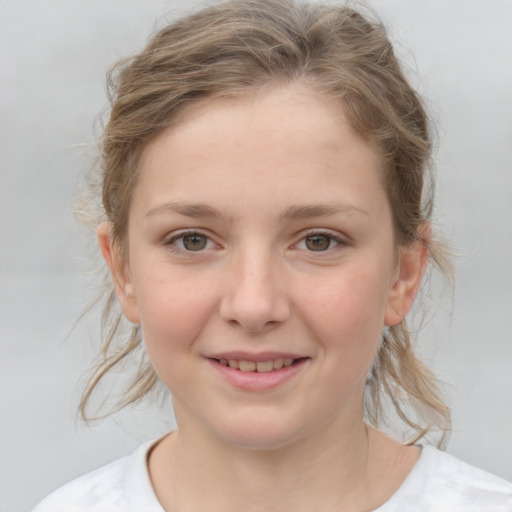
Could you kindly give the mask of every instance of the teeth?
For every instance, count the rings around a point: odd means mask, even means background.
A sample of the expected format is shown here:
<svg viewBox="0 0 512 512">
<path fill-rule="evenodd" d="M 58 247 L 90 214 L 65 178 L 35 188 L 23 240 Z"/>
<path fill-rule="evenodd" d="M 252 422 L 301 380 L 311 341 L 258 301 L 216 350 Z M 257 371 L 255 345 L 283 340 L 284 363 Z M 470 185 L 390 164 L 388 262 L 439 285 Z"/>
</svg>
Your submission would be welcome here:
<svg viewBox="0 0 512 512">
<path fill-rule="evenodd" d="M 294 361 L 293 357 L 284 359 L 278 359 L 267 361 L 263 361 L 259 362 L 242 360 L 234 360 L 220 359 L 219 363 L 224 366 L 239 370 L 243 372 L 254 372 L 263 373 L 270 372 L 274 370 L 278 370 L 284 367 L 288 367 L 292 365 Z"/>
<path fill-rule="evenodd" d="M 279 369 L 283 367 L 283 364 L 284 360 L 282 359 L 277 359 L 273 361 L 273 369 Z"/>
<path fill-rule="evenodd" d="M 252 361 L 246 361 L 242 360 L 240 361 L 239 362 L 239 369 L 244 372 L 254 372 L 256 369 L 256 362 Z"/>
<path fill-rule="evenodd" d="M 269 372 L 273 370 L 273 361 L 267 361 L 265 362 L 257 362 L 256 365 L 257 372 Z"/>
</svg>

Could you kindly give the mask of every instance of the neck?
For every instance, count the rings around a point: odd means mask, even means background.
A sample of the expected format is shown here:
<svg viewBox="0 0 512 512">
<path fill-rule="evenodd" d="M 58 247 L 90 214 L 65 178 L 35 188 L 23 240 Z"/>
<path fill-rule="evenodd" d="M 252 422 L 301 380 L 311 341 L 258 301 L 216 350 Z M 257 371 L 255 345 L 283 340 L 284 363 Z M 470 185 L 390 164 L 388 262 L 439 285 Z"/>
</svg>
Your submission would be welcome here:
<svg viewBox="0 0 512 512">
<path fill-rule="evenodd" d="M 165 438 L 151 455 L 149 467 L 156 493 L 165 510 L 205 510 L 229 512 L 239 511 L 242 506 L 247 512 L 258 511 L 274 512 L 289 509 L 299 512 L 315 510 L 370 510 L 375 497 L 367 490 L 373 473 L 369 469 L 375 431 L 369 431 L 362 420 L 355 422 L 334 421 L 325 427 L 323 431 L 283 447 L 264 450 L 235 446 L 205 432 L 196 432 L 188 425 Z M 198 492 L 197 482 L 201 482 L 201 493 Z"/>
</svg>

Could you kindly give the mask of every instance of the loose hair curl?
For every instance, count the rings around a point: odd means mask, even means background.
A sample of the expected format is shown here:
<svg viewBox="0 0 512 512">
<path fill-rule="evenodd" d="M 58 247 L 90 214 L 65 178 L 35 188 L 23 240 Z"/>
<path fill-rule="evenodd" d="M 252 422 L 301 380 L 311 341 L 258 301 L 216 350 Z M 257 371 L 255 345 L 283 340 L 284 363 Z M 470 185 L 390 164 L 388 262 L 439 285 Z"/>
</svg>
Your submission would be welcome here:
<svg viewBox="0 0 512 512">
<path fill-rule="evenodd" d="M 266 84 L 301 82 L 317 93 L 340 102 L 352 127 L 358 134 L 376 145 L 385 163 L 383 177 L 392 212 L 397 245 L 407 245 L 418 241 L 421 225 L 431 218 L 433 193 L 429 177 L 431 149 L 428 121 L 422 102 L 406 80 L 382 25 L 348 6 L 331 6 L 287 0 L 228 0 L 171 23 L 156 34 L 141 53 L 118 63 L 111 71 L 109 81 L 110 116 L 101 139 L 97 184 L 101 191 L 103 215 L 112 225 L 113 240 L 122 258 L 126 258 L 127 222 L 132 192 L 137 182 L 140 157 L 148 142 L 162 131 L 178 123 L 194 106 L 212 99 L 248 97 Z M 380 350 L 367 383 L 365 401 L 367 421 L 376 426 L 385 420 L 384 403 L 391 402 L 402 421 L 420 437 L 432 428 L 446 433 L 450 423 L 449 409 L 441 399 L 435 378 L 414 354 L 406 324 L 403 320 L 399 325 L 384 329 Z M 132 355 L 138 354 L 140 363 L 133 379 L 117 408 L 139 401 L 159 382 L 144 352 L 139 326 L 125 327 L 112 286 L 108 285 L 102 319 L 104 341 L 100 359 L 85 388 L 80 408 L 83 417 L 87 418 L 88 404 L 97 385 L 111 370 Z M 450 277 L 448 256 L 441 245 L 429 240 L 421 240 L 430 247 L 430 261 Z"/>
</svg>

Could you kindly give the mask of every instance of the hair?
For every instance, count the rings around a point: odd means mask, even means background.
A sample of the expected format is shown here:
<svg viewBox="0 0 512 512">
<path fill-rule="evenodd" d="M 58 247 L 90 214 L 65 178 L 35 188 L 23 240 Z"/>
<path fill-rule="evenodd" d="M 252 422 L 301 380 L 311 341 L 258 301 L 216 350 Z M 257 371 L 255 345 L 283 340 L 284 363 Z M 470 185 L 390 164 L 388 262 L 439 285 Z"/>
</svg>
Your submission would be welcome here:
<svg viewBox="0 0 512 512">
<path fill-rule="evenodd" d="M 429 261 L 450 278 L 449 254 L 443 245 L 421 236 L 421 226 L 432 217 L 433 188 L 430 176 L 432 146 L 428 119 L 422 102 L 405 78 L 383 26 L 371 16 L 365 15 L 346 5 L 332 6 L 289 0 L 228 0 L 201 10 L 166 26 L 152 38 L 142 52 L 115 65 L 108 76 L 110 115 L 101 140 L 99 163 L 96 169 L 96 186 L 101 192 L 103 218 L 111 222 L 113 240 L 122 258 L 126 258 L 127 223 L 131 196 L 137 181 L 141 155 L 149 141 L 164 130 L 178 123 L 194 106 L 212 99 L 248 97 L 266 85 L 300 82 L 316 93 L 339 102 L 355 132 L 376 145 L 384 162 L 384 181 L 392 212 L 397 245 L 407 245 L 419 241 L 429 246 Z M 433 429 L 446 434 L 450 424 L 450 412 L 442 400 L 435 378 L 414 353 L 411 338 L 404 319 L 399 325 L 384 329 L 380 348 L 366 385 L 365 408 L 367 421 L 378 428 L 386 423 L 385 405 L 391 403 L 398 416 L 418 438 Z M 116 409 L 138 401 L 156 386 L 158 379 L 145 354 L 140 326 L 125 326 L 110 279 L 105 295 L 102 323 L 104 339 L 100 357 L 83 393 L 80 410 L 86 420 L 93 391 L 104 377 L 131 355 L 139 361 L 135 374 Z"/>
</svg>

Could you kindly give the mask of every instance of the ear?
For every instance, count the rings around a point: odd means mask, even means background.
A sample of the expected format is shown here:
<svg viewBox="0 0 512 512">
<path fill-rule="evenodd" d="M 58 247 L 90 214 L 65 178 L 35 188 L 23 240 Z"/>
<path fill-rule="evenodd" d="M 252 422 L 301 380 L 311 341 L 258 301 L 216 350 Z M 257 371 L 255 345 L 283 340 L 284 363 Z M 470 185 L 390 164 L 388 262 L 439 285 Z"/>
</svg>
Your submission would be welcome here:
<svg viewBox="0 0 512 512">
<path fill-rule="evenodd" d="M 410 310 L 417 294 L 428 262 L 429 253 L 428 244 L 431 238 L 431 227 L 429 223 L 423 223 L 418 230 L 419 239 L 411 245 L 399 248 L 399 259 L 397 273 L 388 297 L 388 301 L 385 316 L 385 325 L 392 326 L 399 324 L 405 317 Z"/>
<path fill-rule="evenodd" d="M 125 317 L 131 322 L 135 324 L 141 323 L 139 315 L 134 284 L 131 278 L 129 268 L 127 263 L 120 253 L 118 248 L 113 241 L 111 222 L 104 222 L 97 228 L 97 237 L 99 246 L 102 254 L 109 268 L 114 285 L 116 294 Z"/>
</svg>

